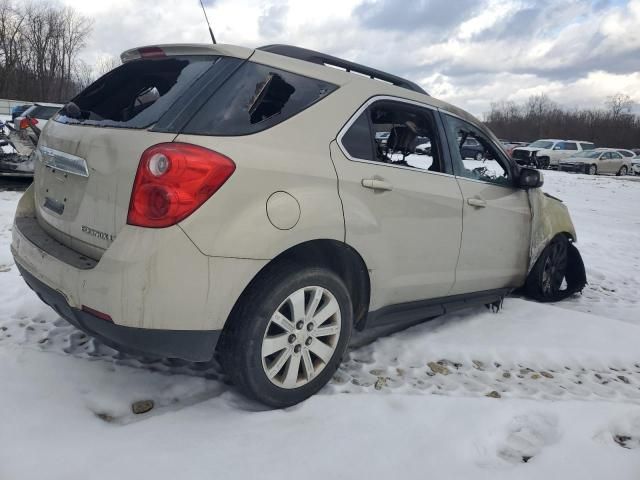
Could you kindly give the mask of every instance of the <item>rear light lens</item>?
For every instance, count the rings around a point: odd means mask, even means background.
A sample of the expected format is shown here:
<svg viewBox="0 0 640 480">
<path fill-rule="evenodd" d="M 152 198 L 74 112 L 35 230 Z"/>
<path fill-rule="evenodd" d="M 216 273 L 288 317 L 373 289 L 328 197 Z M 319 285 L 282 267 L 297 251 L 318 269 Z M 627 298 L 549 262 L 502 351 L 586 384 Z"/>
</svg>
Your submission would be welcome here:
<svg viewBox="0 0 640 480">
<path fill-rule="evenodd" d="M 28 129 L 30 124 L 31 125 L 35 126 L 38 124 L 38 120 L 34 118 L 23 118 L 20 122 L 19 126 L 21 130 L 22 129 Z"/>
<path fill-rule="evenodd" d="M 140 54 L 141 58 L 155 58 L 166 57 L 165 52 L 159 47 L 145 47 L 137 49 Z"/>
<path fill-rule="evenodd" d="M 202 147 L 183 143 L 163 143 L 151 147 L 142 154 L 133 187 L 128 214 L 127 224 L 151 228 L 163 228 L 176 224 L 190 215 L 208 199 L 225 183 L 235 170 L 235 163 L 224 155 Z"/>
</svg>

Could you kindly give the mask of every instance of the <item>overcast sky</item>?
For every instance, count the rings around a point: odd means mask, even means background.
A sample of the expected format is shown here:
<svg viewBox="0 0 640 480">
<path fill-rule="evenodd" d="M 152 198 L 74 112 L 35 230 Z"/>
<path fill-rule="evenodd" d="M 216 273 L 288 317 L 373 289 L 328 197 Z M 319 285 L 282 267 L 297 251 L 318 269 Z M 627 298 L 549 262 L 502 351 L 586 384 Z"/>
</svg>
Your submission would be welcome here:
<svg viewBox="0 0 640 480">
<path fill-rule="evenodd" d="M 620 92 L 630 95 L 638 104 L 635 111 L 640 111 L 640 0 L 227 0 L 206 0 L 206 5 L 218 41 L 253 47 L 273 43 L 287 43 L 323 51 L 400 75 L 420 83 L 430 94 L 458 105 L 479 116 L 487 111 L 491 102 L 503 100 L 523 101 L 532 94 L 545 92 L 554 100 L 567 106 L 603 106 L 607 96 Z M 94 31 L 82 58 L 91 63 L 103 55 L 119 56 L 122 51 L 135 46 L 158 43 L 209 42 L 208 32 L 197 0 L 60 0 L 94 19 Z"/>
</svg>

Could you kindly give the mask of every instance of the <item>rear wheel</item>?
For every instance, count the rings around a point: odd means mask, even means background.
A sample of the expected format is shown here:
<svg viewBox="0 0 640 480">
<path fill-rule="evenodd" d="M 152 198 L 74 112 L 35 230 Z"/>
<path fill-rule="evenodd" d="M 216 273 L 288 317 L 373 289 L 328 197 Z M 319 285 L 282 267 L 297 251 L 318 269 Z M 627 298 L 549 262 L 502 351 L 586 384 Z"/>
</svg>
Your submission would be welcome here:
<svg viewBox="0 0 640 480">
<path fill-rule="evenodd" d="M 568 261 L 568 248 L 569 244 L 567 239 L 564 235 L 559 235 L 553 239 L 543 251 L 530 273 L 527 279 L 525 287 L 527 294 L 538 301 L 547 302 L 555 301 L 563 298 L 563 284 L 566 284 L 565 279 L 567 271 Z"/>
<path fill-rule="evenodd" d="M 475 155 L 475 160 L 478 161 L 482 161 L 484 157 L 482 153 L 481 152 L 477 152 Z"/>
<path fill-rule="evenodd" d="M 330 270 L 314 267 L 301 267 L 291 264 L 286 264 L 265 274 L 240 301 L 240 305 L 231 317 L 229 330 L 223 336 L 220 358 L 226 372 L 243 393 L 267 405 L 278 408 L 290 406 L 300 402 L 317 392 L 330 380 L 340 363 L 349 341 L 353 320 L 350 295 L 343 281 Z"/>
<path fill-rule="evenodd" d="M 620 176 L 626 176 L 628 171 L 626 166 L 622 166 L 620 170 L 618 171 L 617 175 Z"/>
</svg>

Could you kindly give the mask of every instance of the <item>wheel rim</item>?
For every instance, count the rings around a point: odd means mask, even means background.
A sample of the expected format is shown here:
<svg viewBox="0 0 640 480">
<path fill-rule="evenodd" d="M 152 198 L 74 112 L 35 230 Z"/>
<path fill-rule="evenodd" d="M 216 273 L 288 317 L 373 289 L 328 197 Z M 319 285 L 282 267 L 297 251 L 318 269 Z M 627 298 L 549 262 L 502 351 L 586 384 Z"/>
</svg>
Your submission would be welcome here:
<svg viewBox="0 0 640 480">
<path fill-rule="evenodd" d="M 560 291 L 566 273 L 567 263 L 567 246 L 565 242 L 556 242 L 549 247 L 550 251 L 545 260 L 542 277 L 542 293 L 544 297 L 551 298 L 555 296 Z"/>
<path fill-rule="evenodd" d="M 597 170 L 595 166 L 593 164 L 591 167 L 590 165 L 589 172 L 591 175 L 595 175 Z"/>
<path fill-rule="evenodd" d="M 295 291 L 279 306 L 271 317 L 264 335 L 261 348 L 262 366 L 267 377 L 276 386 L 287 389 L 297 388 L 305 385 L 318 376 L 333 357 L 339 340 L 341 328 L 341 314 L 339 305 L 334 295 L 324 287 L 310 286 Z"/>
<path fill-rule="evenodd" d="M 482 154 L 478 152 L 476 155 L 475 159 L 478 161 L 481 161 L 483 159 L 483 155 Z"/>
<path fill-rule="evenodd" d="M 622 176 L 626 176 L 627 172 L 627 168 L 623 166 L 621 170 L 621 174 Z"/>
</svg>

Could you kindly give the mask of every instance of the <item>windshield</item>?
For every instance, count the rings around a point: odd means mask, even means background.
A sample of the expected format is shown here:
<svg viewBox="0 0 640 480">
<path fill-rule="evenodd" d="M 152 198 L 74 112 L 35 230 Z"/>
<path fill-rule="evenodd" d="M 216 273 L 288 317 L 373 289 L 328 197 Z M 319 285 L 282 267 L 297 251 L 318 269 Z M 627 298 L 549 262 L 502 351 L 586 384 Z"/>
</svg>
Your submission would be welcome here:
<svg viewBox="0 0 640 480">
<path fill-rule="evenodd" d="M 554 142 L 539 140 L 527 145 L 530 147 L 536 148 L 549 149 L 553 147 L 554 143 Z"/>
</svg>

